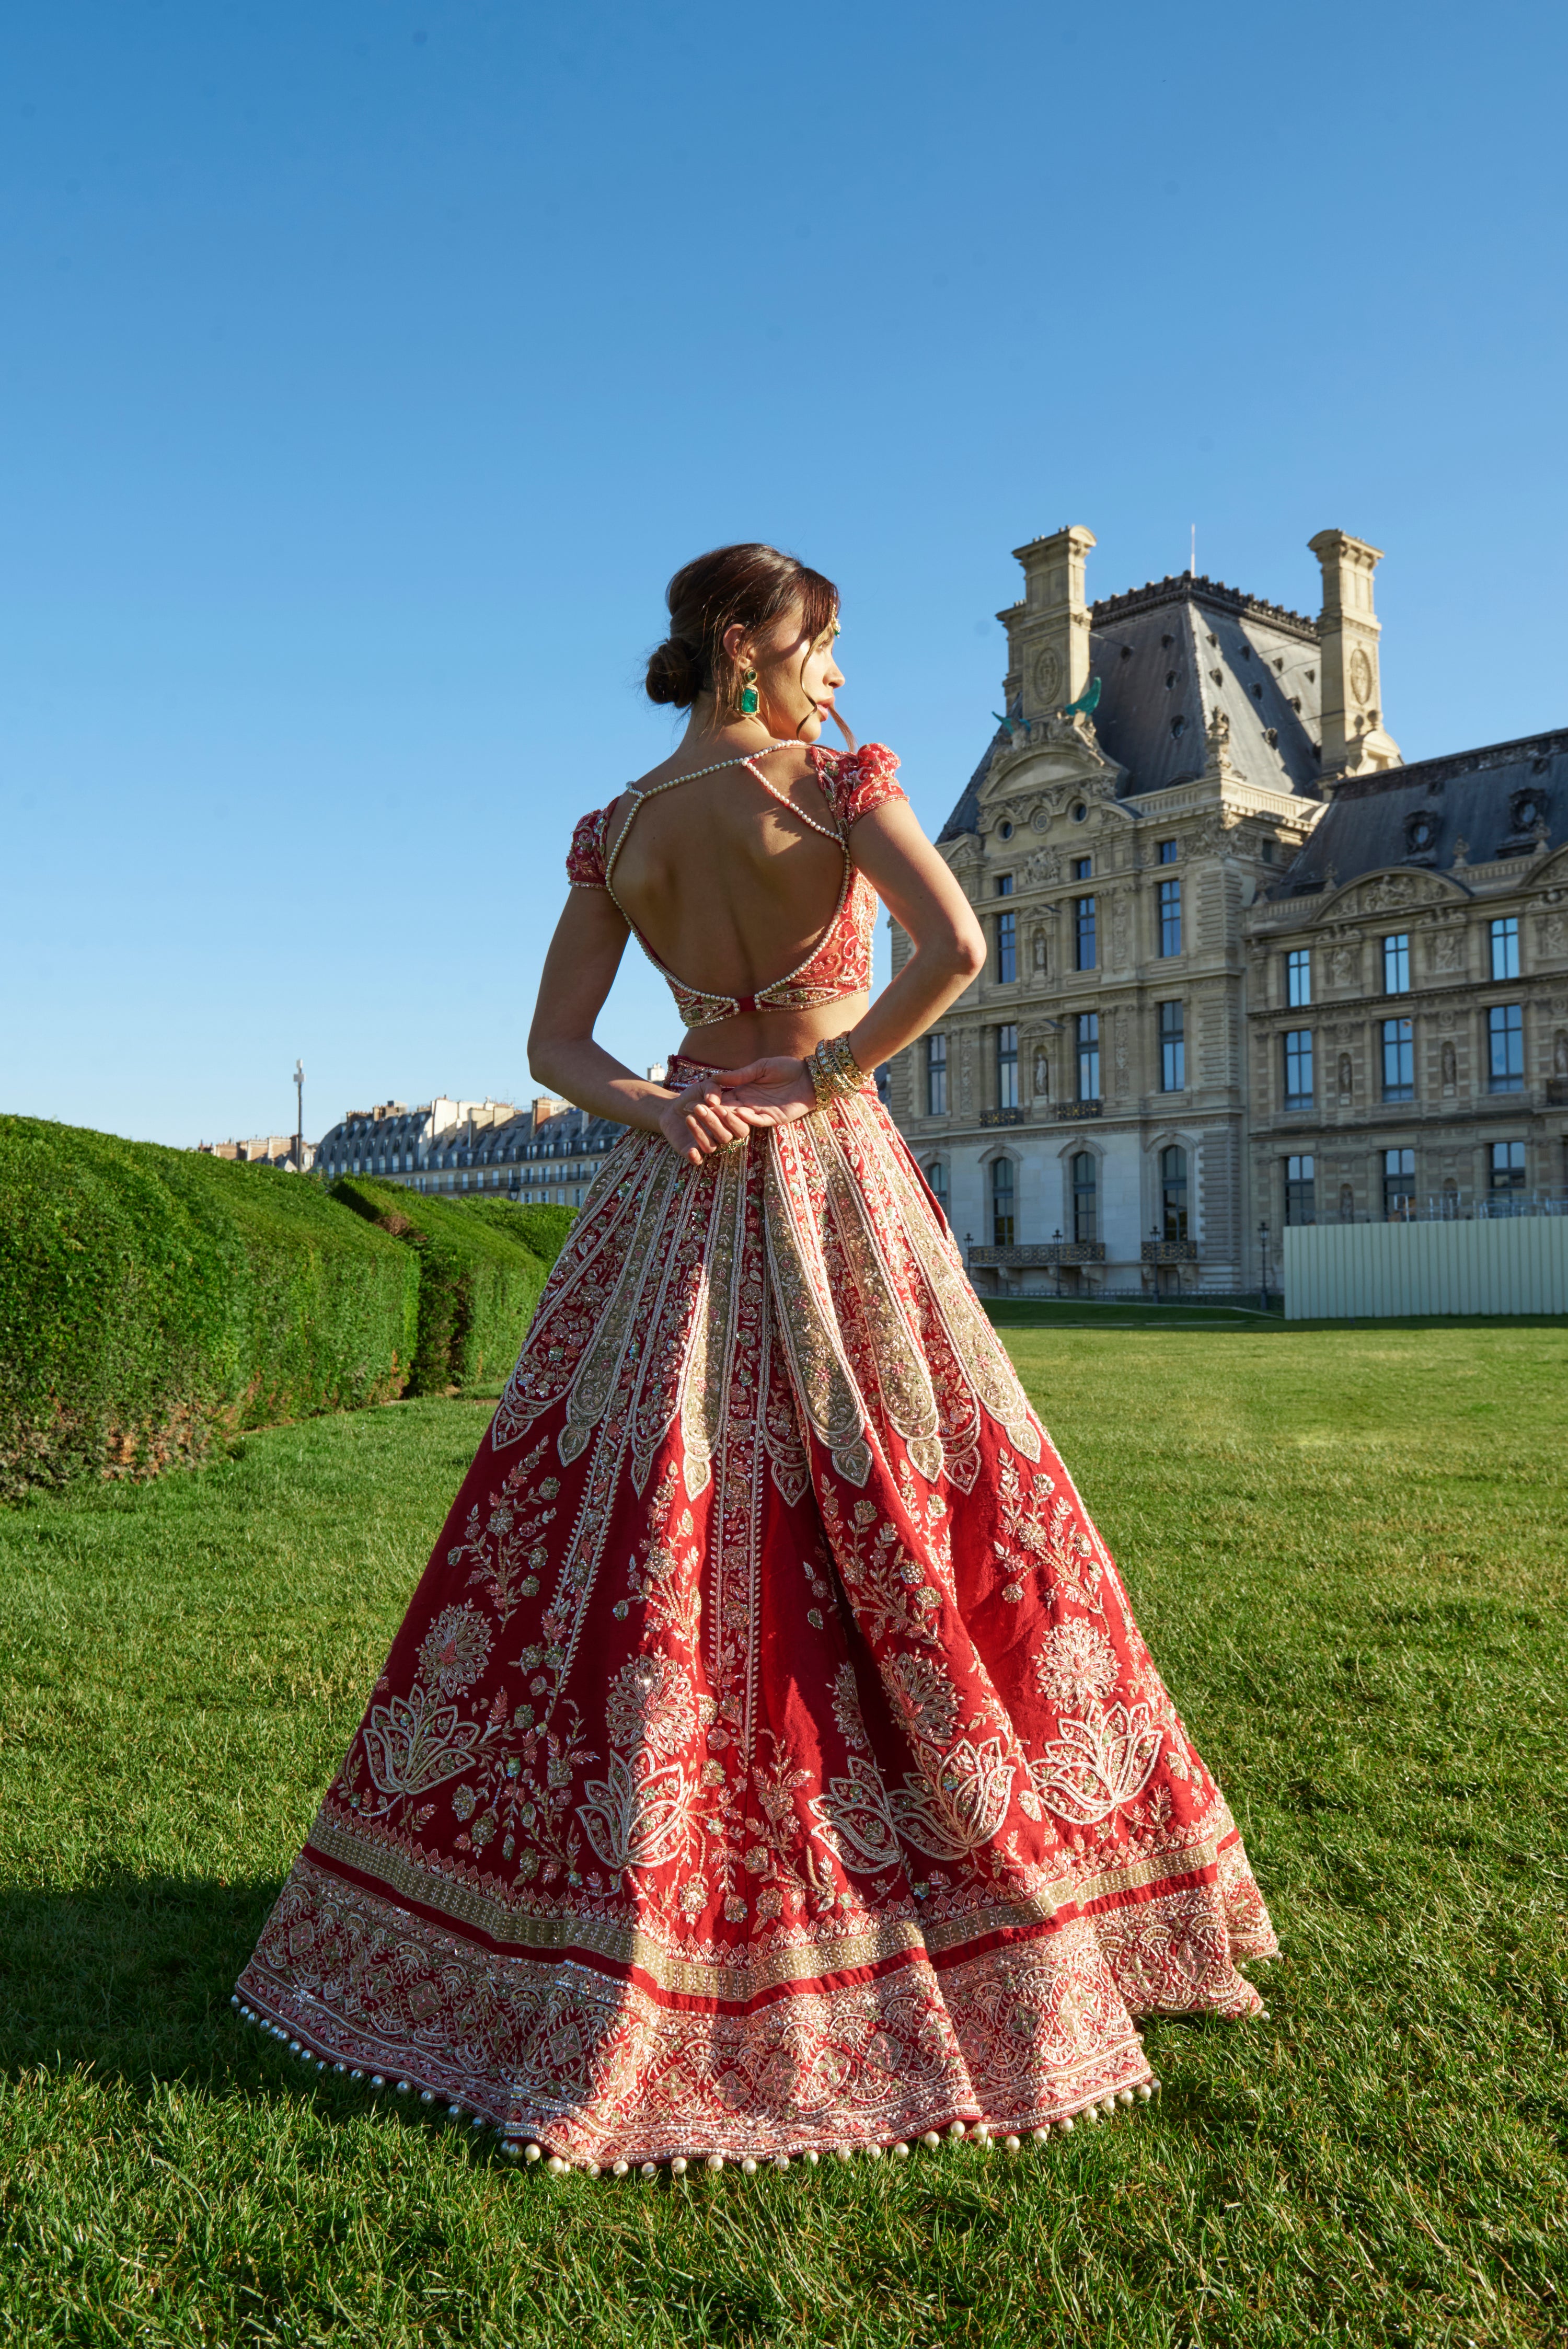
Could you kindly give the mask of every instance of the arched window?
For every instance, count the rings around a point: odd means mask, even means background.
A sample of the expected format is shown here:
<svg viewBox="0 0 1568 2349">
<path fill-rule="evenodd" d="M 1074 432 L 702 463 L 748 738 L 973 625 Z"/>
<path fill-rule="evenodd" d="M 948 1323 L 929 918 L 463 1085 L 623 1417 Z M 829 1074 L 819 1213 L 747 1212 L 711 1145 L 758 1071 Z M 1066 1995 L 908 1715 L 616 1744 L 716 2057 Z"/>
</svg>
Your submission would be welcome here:
<svg viewBox="0 0 1568 2349">
<path fill-rule="evenodd" d="M 1093 1242 L 1098 1240 L 1098 1166 L 1093 1153 L 1084 1152 L 1075 1154 L 1071 1164 L 1073 1203 L 1073 1230 L 1075 1242 Z"/>
<path fill-rule="evenodd" d="M 991 1176 L 993 1245 L 1001 1247 L 1012 1247 L 1015 1244 L 1015 1172 L 1012 1160 L 1004 1157 L 993 1161 Z"/>
<path fill-rule="evenodd" d="M 1181 1147 L 1172 1145 L 1161 1150 L 1160 1162 L 1161 1224 L 1162 1237 L 1167 1241 L 1185 1241 L 1189 1237 L 1187 1154 Z"/>
</svg>

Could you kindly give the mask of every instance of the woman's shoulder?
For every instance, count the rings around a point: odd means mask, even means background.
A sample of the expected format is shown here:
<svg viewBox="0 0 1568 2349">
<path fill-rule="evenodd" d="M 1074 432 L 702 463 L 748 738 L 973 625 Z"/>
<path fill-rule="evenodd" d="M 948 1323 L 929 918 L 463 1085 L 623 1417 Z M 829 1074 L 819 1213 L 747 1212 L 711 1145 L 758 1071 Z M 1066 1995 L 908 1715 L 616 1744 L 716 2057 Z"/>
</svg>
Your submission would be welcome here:
<svg viewBox="0 0 1568 2349">
<path fill-rule="evenodd" d="M 583 816 L 574 827 L 566 862 L 567 875 L 573 887 L 605 887 L 605 841 L 607 822 L 614 802 Z"/>
<path fill-rule="evenodd" d="M 852 751 L 814 745 L 808 754 L 822 791 L 839 821 L 851 825 L 882 802 L 905 796 L 896 779 L 900 760 L 886 745 L 870 741 Z"/>
</svg>

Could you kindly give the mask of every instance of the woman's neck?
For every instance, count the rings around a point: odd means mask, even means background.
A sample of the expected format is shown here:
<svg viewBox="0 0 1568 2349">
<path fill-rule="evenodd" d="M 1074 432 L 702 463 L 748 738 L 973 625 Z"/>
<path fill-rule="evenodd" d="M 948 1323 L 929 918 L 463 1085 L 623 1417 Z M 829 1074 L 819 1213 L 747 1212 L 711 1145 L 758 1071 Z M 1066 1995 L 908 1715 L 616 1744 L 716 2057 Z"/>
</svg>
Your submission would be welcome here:
<svg viewBox="0 0 1568 2349">
<path fill-rule="evenodd" d="M 711 697 L 704 697 L 695 705 L 676 756 L 682 765 L 707 763 L 726 756 L 743 757 L 753 755 L 775 743 L 810 740 L 786 723 L 771 728 L 764 716 L 736 718 L 721 723 Z"/>
</svg>

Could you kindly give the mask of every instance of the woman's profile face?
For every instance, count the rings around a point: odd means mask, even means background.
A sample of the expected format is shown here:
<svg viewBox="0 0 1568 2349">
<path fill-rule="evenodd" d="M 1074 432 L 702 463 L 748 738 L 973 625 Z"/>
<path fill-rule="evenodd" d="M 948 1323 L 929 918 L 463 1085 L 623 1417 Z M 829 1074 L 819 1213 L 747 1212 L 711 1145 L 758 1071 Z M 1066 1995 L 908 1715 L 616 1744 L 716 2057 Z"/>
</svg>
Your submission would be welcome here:
<svg viewBox="0 0 1568 2349">
<path fill-rule="evenodd" d="M 758 718 L 777 739 L 817 741 L 844 678 L 832 652 L 837 622 L 814 639 L 804 631 L 802 607 L 798 603 L 751 641 L 750 662 L 758 670 Z"/>
</svg>

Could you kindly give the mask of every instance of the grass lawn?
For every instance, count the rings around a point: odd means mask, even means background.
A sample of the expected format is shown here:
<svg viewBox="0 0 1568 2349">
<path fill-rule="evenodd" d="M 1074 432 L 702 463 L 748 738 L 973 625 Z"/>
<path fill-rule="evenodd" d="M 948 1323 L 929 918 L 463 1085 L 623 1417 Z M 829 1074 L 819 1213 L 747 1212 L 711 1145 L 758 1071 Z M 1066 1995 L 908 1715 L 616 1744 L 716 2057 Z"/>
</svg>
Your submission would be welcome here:
<svg viewBox="0 0 1568 2349">
<path fill-rule="evenodd" d="M 1264 1975 L 1273 2020 L 1241 2027 L 1155 2023 L 1147 2036 L 1166 2091 L 1157 2105 L 1011 2161 L 1001 2150 L 645 2186 L 519 2174 L 482 2146 L 317 2078 L 231 2018 L 230 1988 L 346 1738 L 486 1414 L 471 1401 L 400 1405 L 260 1434 L 205 1470 L 1 1512 L 0 2342 L 417 2344 L 805 2344 L 905 2349 L 928 2344 L 1559 2344 L 1568 2339 L 1564 1523 L 1568 1331 L 1558 1328 L 1068 1327 L 1017 1320 L 1006 1341 L 1124 1568 L 1144 1631 L 1242 1823 L 1286 1954 Z"/>
</svg>

